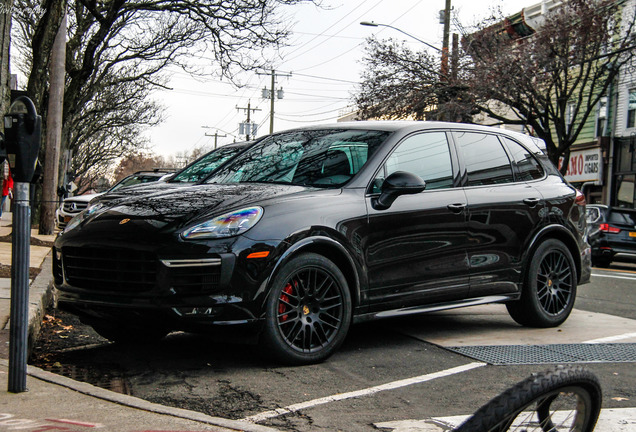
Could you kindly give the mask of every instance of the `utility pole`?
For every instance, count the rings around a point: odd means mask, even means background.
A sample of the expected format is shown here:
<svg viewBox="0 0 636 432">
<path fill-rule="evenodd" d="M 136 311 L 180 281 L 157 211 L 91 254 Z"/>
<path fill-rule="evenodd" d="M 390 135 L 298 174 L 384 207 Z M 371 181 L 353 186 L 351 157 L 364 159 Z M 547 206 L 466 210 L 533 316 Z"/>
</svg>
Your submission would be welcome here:
<svg viewBox="0 0 636 432">
<path fill-rule="evenodd" d="M 218 130 L 213 134 L 209 134 L 205 133 L 205 136 L 214 136 L 214 149 L 218 148 L 217 147 L 218 136 L 219 137 L 227 137 L 227 134 L 219 135 Z"/>
<path fill-rule="evenodd" d="M 277 73 L 273 68 L 271 71 L 271 85 L 270 89 L 264 88 L 262 96 L 264 100 L 265 99 L 270 98 L 270 129 L 269 133 L 272 134 L 274 130 L 275 98 L 282 99 L 284 95 L 282 88 L 277 91 L 275 90 L 276 80 L 277 77 L 291 77 L 291 73 L 287 74 L 281 73 Z M 266 73 L 256 73 L 259 75 L 269 75 Z"/>
<path fill-rule="evenodd" d="M 55 210 L 57 206 L 57 194 L 62 127 L 62 116 L 64 91 L 67 18 L 65 13 L 52 47 L 50 66 L 50 82 L 46 134 L 46 161 L 44 168 L 42 190 L 43 196 L 39 230 L 39 234 L 53 234 L 54 228 Z"/>
<path fill-rule="evenodd" d="M 442 58 L 441 71 L 442 79 L 448 80 L 449 66 L 448 67 L 449 59 L 449 40 L 450 30 L 451 4 L 451 0 L 446 0 L 445 6 L 444 17 L 443 37 Z"/>
<path fill-rule="evenodd" d="M 249 99 L 247 107 L 240 107 L 236 106 L 236 110 L 242 110 L 246 111 L 247 115 L 246 122 L 239 124 L 239 134 L 246 134 L 246 140 L 249 141 L 250 139 L 250 135 L 256 135 L 256 124 L 251 124 L 251 111 L 262 111 L 258 108 L 251 108 L 251 102 Z"/>
</svg>

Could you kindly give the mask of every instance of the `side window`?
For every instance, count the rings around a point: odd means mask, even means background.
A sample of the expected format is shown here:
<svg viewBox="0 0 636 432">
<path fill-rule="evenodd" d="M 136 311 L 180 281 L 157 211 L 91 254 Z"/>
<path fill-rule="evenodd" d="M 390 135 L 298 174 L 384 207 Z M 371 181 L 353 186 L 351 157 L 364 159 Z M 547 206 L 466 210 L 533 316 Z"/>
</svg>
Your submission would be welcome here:
<svg viewBox="0 0 636 432">
<path fill-rule="evenodd" d="M 468 180 L 466 186 L 472 186 L 505 183 L 513 182 L 513 177 L 512 170 L 508 156 L 497 137 L 493 135 L 475 132 L 455 132 L 454 136 L 456 140 L 460 151 L 463 155 L 466 167 Z"/>
<path fill-rule="evenodd" d="M 398 146 L 389 157 L 374 183 L 373 192 L 380 192 L 381 185 L 385 177 L 397 171 L 409 172 L 420 176 L 426 183 L 426 190 L 446 188 L 452 187 L 452 169 L 451 158 L 446 133 L 442 132 L 429 132 L 419 134 L 409 137 L 402 142 Z"/>
<path fill-rule="evenodd" d="M 517 181 L 526 181 L 543 178 L 544 173 L 542 167 L 532 154 L 520 144 L 506 137 L 501 137 L 512 155 L 516 168 Z"/>
</svg>

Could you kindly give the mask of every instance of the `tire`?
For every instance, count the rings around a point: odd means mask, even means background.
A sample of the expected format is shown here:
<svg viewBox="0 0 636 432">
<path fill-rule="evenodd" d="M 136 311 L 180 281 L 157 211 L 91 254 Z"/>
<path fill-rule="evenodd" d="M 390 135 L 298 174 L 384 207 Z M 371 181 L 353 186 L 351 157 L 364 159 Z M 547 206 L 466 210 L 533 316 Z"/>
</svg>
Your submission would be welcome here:
<svg viewBox="0 0 636 432">
<path fill-rule="evenodd" d="M 164 338 L 169 332 L 169 331 L 162 328 L 155 328 L 149 329 L 137 327 L 132 327 L 120 326 L 112 324 L 91 324 L 91 327 L 101 336 L 111 341 L 121 345 L 140 344 L 144 344 L 156 342 Z"/>
<path fill-rule="evenodd" d="M 490 401 L 457 428 L 453 432 L 476 432 L 535 431 L 549 432 L 553 431 L 588 432 L 593 431 L 601 409 L 602 393 L 598 378 L 590 372 L 580 367 L 572 368 L 559 367 L 555 370 L 533 375 L 512 387 Z"/>
<path fill-rule="evenodd" d="M 567 319 L 574 305 L 578 280 L 576 268 L 571 253 L 563 243 L 553 238 L 542 243 L 535 251 L 527 270 L 520 300 L 506 304 L 510 316 L 518 323 L 525 326 L 545 328 L 558 326 Z"/>
<path fill-rule="evenodd" d="M 266 320 L 261 342 L 264 349 L 277 360 L 287 364 L 308 364 L 320 362 L 329 357 L 344 341 L 350 325 L 352 312 L 351 297 L 346 279 L 338 267 L 328 259 L 318 254 L 306 253 L 294 258 L 284 265 L 273 279 L 266 306 Z"/>
</svg>

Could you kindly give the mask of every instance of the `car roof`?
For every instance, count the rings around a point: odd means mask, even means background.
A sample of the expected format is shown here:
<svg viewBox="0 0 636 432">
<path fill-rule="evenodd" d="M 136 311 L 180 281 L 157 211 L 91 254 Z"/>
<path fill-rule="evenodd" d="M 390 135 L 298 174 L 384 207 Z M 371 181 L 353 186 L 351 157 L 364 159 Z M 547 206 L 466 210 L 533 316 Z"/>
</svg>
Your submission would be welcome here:
<svg viewBox="0 0 636 432">
<path fill-rule="evenodd" d="M 390 121 L 376 120 L 368 120 L 366 121 L 358 121 L 322 124 L 302 127 L 279 132 L 284 133 L 308 130 L 340 129 L 355 130 L 375 130 L 393 132 L 400 131 L 406 133 L 426 130 L 447 129 L 477 131 L 502 134 L 508 136 L 521 142 L 531 148 L 534 153 L 541 152 L 545 153 L 546 149 L 545 143 L 542 139 L 534 137 L 517 132 L 494 127 L 474 124 L 449 122 L 429 121 L 391 120 Z"/>
</svg>

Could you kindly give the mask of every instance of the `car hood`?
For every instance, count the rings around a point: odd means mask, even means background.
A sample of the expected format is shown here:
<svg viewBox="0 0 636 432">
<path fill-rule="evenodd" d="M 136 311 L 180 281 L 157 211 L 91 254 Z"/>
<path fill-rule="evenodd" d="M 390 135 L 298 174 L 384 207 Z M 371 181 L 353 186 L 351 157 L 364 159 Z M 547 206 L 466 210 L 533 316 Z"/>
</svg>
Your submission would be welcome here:
<svg viewBox="0 0 636 432">
<path fill-rule="evenodd" d="M 110 204 L 105 204 L 105 209 L 96 210 L 95 215 L 88 221 L 115 222 L 119 223 L 125 218 L 137 223 L 151 224 L 157 228 L 167 228 L 178 229 L 195 222 L 206 220 L 224 213 L 255 205 L 266 206 L 276 200 L 298 199 L 307 195 L 320 194 L 339 194 L 341 189 L 327 190 L 298 186 L 252 183 L 246 184 L 215 185 L 211 184 L 197 185 L 172 189 L 144 196 L 122 199 Z"/>
<path fill-rule="evenodd" d="M 163 192 L 168 190 L 192 186 L 192 183 L 177 183 L 155 182 L 123 187 L 112 192 L 108 192 L 100 196 L 90 203 L 93 204 L 111 202 L 123 198 L 133 197 Z"/>
</svg>

